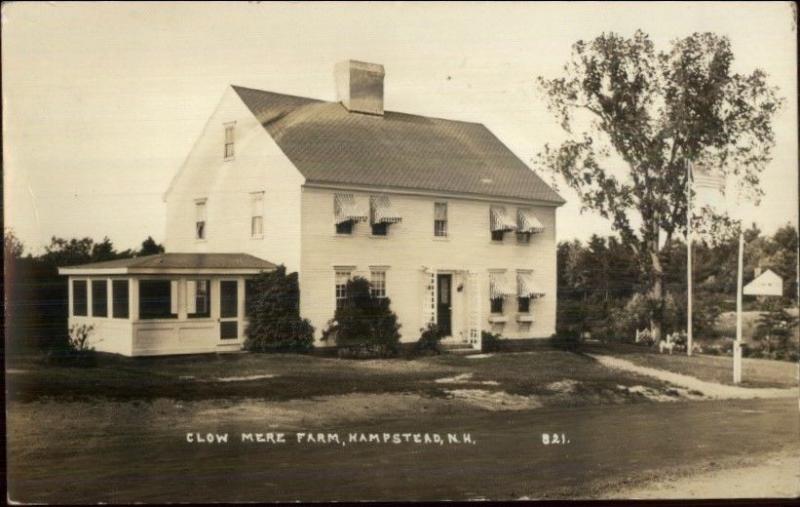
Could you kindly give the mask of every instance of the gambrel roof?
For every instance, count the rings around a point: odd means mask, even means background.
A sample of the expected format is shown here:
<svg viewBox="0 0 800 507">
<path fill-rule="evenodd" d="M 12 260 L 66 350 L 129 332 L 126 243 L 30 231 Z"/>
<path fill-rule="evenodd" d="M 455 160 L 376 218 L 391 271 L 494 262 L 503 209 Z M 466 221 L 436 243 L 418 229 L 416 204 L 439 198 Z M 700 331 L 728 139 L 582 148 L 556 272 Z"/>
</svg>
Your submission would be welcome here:
<svg viewBox="0 0 800 507">
<path fill-rule="evenodd" d="M 561 206 L 565 201 L 482 124 L 441 119 L 387 111 L 382 116 L 349 112 L 342 104 L 234 86 L 234 90 L 309 183 L 362 186 L 466 194 L 527 200 Z"/>
</svg>

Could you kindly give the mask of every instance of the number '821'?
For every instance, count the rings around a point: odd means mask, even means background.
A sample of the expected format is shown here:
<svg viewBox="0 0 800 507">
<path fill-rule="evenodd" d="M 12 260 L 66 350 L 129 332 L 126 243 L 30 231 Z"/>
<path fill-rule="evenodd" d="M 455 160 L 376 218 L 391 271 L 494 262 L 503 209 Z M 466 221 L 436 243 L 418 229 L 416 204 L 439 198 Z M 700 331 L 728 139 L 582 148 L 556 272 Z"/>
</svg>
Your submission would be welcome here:
<svg viewBox="0 0 800 507">
<path fill-rule="evenodd" d="M 570 443 L 566 437 L 565 433 L 542 433 L 542 445 L 562 445 Z"/>
</svg>

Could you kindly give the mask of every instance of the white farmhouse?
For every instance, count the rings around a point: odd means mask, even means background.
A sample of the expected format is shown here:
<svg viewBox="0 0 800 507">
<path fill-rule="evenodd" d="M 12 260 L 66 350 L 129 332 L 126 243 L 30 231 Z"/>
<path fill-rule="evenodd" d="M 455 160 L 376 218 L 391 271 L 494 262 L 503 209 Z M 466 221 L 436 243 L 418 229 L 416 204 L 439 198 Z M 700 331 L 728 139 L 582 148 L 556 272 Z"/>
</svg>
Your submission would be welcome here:
<svg viewBox="0 0 800 507">
<path fill-rule="evenodd" d="M 329 345 L 318 340 L 344 294 L 345 282 L 353 276 L 363 276 L 372 282 L 375 293 L 391 298 L 404 342 L 415 342 L 426 323 L 435 322 L 449 332 L 448 340 L 479 348 L 481 329 L 515 339 L 547 338 L 555 332 L 556 298 L 556 208 L 565 201 L 482 124 L 426 117 L 383 110 L 383 66 L 350 60 L 335 66 L 338 103 L 230 86 L 164 196 L 167 208 L 166 255 L 61 269 L 70 276 L 70 324 L 93 323 L 99 331 L 97 349 L 132 355 L 205 352 L 239 349 L 245 338 L 244 302 L 246 277 L 280 263 L 300 274 L 301 314 L 315 326 L 318 346 Z M 125 312 L 118 316 L 111 311 L 125 290 Z M 107 300 L 95 315 L 97 298 Z"/>
</svg>

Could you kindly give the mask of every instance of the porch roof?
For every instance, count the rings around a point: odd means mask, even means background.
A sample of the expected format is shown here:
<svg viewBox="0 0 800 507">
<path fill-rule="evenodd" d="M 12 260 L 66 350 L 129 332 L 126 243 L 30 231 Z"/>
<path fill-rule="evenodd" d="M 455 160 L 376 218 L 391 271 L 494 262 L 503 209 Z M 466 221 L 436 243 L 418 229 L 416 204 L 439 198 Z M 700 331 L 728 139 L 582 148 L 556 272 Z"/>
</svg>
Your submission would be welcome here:
<svg viewBox="0 0 800 507">
<path fill-rule="evenodd" d="M 66 275 L 136 274 L 256 274 L 261 271 L 273 271 L 277 265 L 249 254 L 239 253 L 166 253 L 160 254 L 92 263 L 74 266 L 60 267 L 59 274 Z"/>
</svg>

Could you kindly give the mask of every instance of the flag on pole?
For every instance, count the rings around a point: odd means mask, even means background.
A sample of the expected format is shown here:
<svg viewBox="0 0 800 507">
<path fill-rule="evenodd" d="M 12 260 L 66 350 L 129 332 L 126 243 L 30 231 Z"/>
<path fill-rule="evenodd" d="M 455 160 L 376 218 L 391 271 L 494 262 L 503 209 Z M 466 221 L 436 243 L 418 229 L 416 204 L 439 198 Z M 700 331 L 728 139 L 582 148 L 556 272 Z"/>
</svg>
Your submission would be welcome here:
<svg viewBox="0 0 800 507">
<path fill-rule="evenodd" d="M 695 187 L 698 188 L 707 188 L 723 192 L 725 188 L 725 175 L 720 172 L 699 164 L 692 164 L 691 176 Z"/>
<path fill-rule="evenodd" d="M 725 195 L 726 178 L 722 171 L 714 169 L 702 164 L 698 163 L 691 165 L 690 175 L 692 188 L 696 192 L 695 205 L 701 208 L 706 207 L 710 207 L 718 210 L 722 210 L 728 208 Z"/>
</svg>

